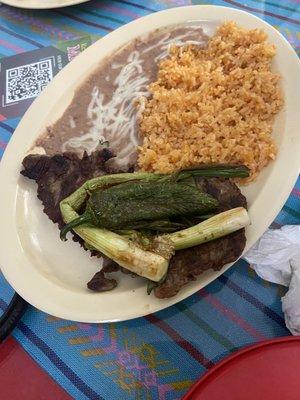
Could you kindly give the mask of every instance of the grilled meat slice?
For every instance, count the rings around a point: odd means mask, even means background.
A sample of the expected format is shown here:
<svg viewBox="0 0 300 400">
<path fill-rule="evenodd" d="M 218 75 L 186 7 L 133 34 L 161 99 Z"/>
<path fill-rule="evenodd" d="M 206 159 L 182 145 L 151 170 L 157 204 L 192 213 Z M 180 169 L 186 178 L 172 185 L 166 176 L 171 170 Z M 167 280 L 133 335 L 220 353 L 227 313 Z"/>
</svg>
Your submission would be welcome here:
<svg viewBox="0 0 300 400">
<path fill-rule="evenodd" d="M 195 280 L 198 275 L 211 268 L 215 270 L 220 270 L 224 265 L 237 259 L 243 251 L 246 241 L 244 229 L 242 229 L 229 235 L 194 247 L 178 251 L 174 255 L 170 262 L 166 279 L 162 284 L 154 289 L 155 296 L 159 298 L 168 298 L 177 294 L 181 288 L 189 282 Z"/>
<path fill-rule="evenodd" d="M 219 202 L 219 206 L 216 213 L 222 212 L 236 207 L 242 207 L 247 208 L 247 204 L 246 199 L 243 195 L 238 187 L 235 183 L 228 179 L 220 178 L 196 178 L 197 186 L 205 192 L 209 194 L 215 198 Z"/>
<path fill-rule="evenodd" d="M 235 261 L 241 254 L 246 244 L 245 230 L 243 229 L 226 236 L 191 248 L 177 251 L 170 262 L 166 279 L 163 284 L 157 287 L 154 291 L 155 296 L 159 298 L 168 298 L 177 294 L 181 288 L 189 282 L 195 280 L 198 275 L 209 269 L 219 270 L 226 264 Z M 219 178 L 197 178 L 197 184 L 199 188 L 208 193 L 218 200 L 219 204 L 217 212 L 225 211 L 237 207 L 242 207 L 247 208 L 246 198 L 242 194 L 236 184 L 227 179 Z"/>
<path fill-rule="evenodd" d="M 59 206 L 60 201 L 69 195 L 82 185 L 85 181 L 94 177 L 102 175 L 106 173 L 105 166 L 105 162 L 112 157 L 112 153 L 107 149 L 93 153 L 89 156 L 85 153 L 81 159 L 76 153 L 65 153 L 53 156 L 32 154 L 25 157 L 22 164 L 24 169 L 21 172 L 22 175 L 31 179 L 35 180 L 38 185 L 37 194 L 38 198 L 42 201 L 44 207 L 44 211 L 53 222 L 58 224 L 60 228 L 64 225 L 61 216 Z"/>
<path fill-rule="evenodd" d="M 98 272 L 93 276 L 93 277 L 87 284 L 87 286 L 90 290 L 98 292 L 101 292 L 113 290 L 117 285 L 117 281 L 114 279 L 108 279 L 105 275 L 104 271 L 102 270 Z"/>
</svg>

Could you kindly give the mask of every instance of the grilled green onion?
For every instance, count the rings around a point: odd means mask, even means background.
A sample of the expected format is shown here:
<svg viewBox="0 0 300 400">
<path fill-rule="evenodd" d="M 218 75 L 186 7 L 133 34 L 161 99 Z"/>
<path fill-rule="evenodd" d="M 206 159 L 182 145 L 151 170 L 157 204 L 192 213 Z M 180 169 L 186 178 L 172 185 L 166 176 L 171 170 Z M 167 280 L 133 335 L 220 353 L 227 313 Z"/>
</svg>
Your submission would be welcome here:
<svg viewBox="0 0 300 400">
<path fill-rule="evenodd" d="M 174 249 L 177 250 L 188 248 L 222 237 L 245 227 L 250 224 L 250 221 L 248 213 L 246 209 L 242 207 L 238 207 L 233 209 L 220 213 L 198 224 L 186 229 L 169 234 L 168 237 L 174 245 Z"/>
</svg>

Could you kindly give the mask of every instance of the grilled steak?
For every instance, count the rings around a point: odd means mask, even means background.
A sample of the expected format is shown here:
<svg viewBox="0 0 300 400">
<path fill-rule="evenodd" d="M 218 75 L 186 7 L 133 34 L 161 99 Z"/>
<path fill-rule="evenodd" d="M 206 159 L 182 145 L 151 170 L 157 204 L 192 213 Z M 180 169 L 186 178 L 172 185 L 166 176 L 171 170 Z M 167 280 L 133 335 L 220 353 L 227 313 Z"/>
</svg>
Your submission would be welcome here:
<svg viewBox="0 0 300 400">
<path fill-rule="evenodd" d="M 60 228 L 64 225 L 61 216 L 59 206 L 60 201 L 68 196 L 83 184 L 87 180 L 106 173 L 105 166 L 105 162 L 112 157 L 112 153 L 107 149 L 93 153 L 89 156 L 85 153 L 81 159 L 74 153 L 65 153 L 53 156 L 43 155 L 29 155 L 25 157 L 22 164 L 24 168 L 21 172 L 22 175 L 31 179 L 35 180 L 38 185 L 37 194 L 38 198 L 42 201 L 44 207 L 44 211 L 53 222 L 58 224 Z"/>
<path fill-rule="evenodd" d="M 75 153 L 67 153 L 52 156 L 42 155 L 28 155 L 23 161 L 23 169 L 20 174 L 36 181 L 38 185 L 38 197 L 43 203 L 44 211 L 53 222 L 58 223 L 60 228 L 64 225 L 61 216 L 59 206 L 60 201 L 72 193 L 88 179 L 111 172 L 105 164 L 113 155 L 108 149 L 92 153 L 89 157 L 86 153 L 81 160 Z M 221 269 L 224 265 L 237 259 L 242 252 L 246 241 L 244 229 L 224 237 L 192 248 L 179 251 L 172 257 L 165 282 L 154 290 L 155 296 L 159 298 L 171 297 L 177 294 L 181 287 L 193 280 L 204 271 L 211 268 L 217 270 Z M 228 179 L 214 178 L 197 178 L 197 186 L 214 197 L 219 201 L 218 213 L 239 206 L 246 207 L 246 200 L 236 185 Z M 105 257 L 102 271 L 94 276 L 87 286 L 92 290 L 100 291 L 113 289 L 116 285 L 116 281 L 108 279 L 104 274 L 120 269 L 124 272 L 130 273 Z M 81 242 L 83 241 L 74 233 L 73 240 Z M 92 255 L 100 256 L 100 252 L 92 251 Z"/>
<path fill-rule="evenodd" d="M 154 289 L 154 293 L 157 298 L 167 298 L 176 295 L 183 286 L 193 280 L 204 271 L 210 269 L 219 270 L 226 264 L 235 261 L 241 254 L 245 246 L 246 240 L 244 228 L 227 236 L 190 248 L 178 251 L 175 253 L 170 262 L 166 279 L 163 284 Z M 247 207 L 246 199 L 235 184 L 228 179 L 214 178 L 197 178 L 197 184 L 199 188 L 208 193 L 217 199 L 219 203 L 218 212 L 225 211 L 237 207 Z"/>
<path fill-rule="evenodd" d="M 166 279 L 163 284 L 154 289 L 154 293 L 157 298 L 167 298 L 176 295 L 183 286 L 193 280 L 204 271 L 209 269 L 220 270 L 224 265 L 237 259 L 243 251 L 246 241 L 244 230 L 243 229 L 227 236 L 190 248 L 178 251 L 175 253 L 170 262 Z"/>
<path fill-rule="evenodd" d="M 228 179 L 216 178 L 197 178 L 196 181 L 198 187 L 218 200 L 219 206 L 216 212 L 221 212 L 237 207 L 242 207 L 247 208 L 247 204 L 246 199 L 242 194 L 236 184 L 235 184 Z"/>
</svg>

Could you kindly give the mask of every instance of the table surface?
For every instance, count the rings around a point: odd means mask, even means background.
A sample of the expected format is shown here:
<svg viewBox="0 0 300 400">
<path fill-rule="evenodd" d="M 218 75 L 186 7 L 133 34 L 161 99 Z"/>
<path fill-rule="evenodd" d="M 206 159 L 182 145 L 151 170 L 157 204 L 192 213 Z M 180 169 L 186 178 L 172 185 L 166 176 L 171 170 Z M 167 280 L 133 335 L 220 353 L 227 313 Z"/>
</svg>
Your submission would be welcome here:
<svg viewBox="0 0 300 400">
<path fill-rule="evenodd" d="M 285 293 L 284 288 L 265 282 L 258 278 L 245 262 L 240 261 L 225 274 L 207 287 L 184 301 L 164 311 L 128 322 L 104 325 L 81 324 L 55 318 L 29 307 L 11 338 L 0 346 L 0 399 L 20 400 L 59 399 L 110 399 L 114 398 L 135 399 L 179 399 L 199 376 L 225 356 L 237 349 L 256 342 L 275 337 L 288 335 L 281 309 L 280 297 Z M 44 11 L 16 9 L 5 5 L 0 5 L 0 57 L 12 56 L 75 39 L 86 37 L 97 38 L 136 18 L 170 7 L 192 4 L 211 4 L 235 7 L 251 12 L 272 24 L 286 37 L 298 53 L 300 46 L 300 4 L 298 0 L 281 1 L 277 0 L 227 0 L 221 1 L 156 0 L 152 1 L 134 0 L 95 0 L 72 7 Z M 299 179 L 288 201 L 272 225 L 277 228 L 284 224 L 298 224 L 300 220 L 300 184 Z M 0 114 L 0 157 L 3 152 L 21 117 L 7 118 Z M 13 293 L 12 289 L 0 274 L 0 310 L 4 311 Z"/>
</svg>

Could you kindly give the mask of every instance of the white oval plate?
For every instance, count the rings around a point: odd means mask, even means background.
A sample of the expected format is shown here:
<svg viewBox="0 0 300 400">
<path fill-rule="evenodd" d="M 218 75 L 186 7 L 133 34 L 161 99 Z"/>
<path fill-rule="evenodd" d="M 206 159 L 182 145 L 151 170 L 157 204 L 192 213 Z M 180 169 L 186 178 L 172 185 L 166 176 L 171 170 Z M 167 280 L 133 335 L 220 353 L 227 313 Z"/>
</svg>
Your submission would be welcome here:
<svg viewBox="0 0 300 400">
<path fill-rule="evenodd" d="M 70 6 L 75 5 L 89 1 L 90 0 L 1 0 L 2 3 L 5 4 L 15 7 L 19 8 L 30 9 L 45 9 L 58 8 Z"/>
<path fill-rule="evenodd" d="M 275 136 L 279 149 L 277 159 L 264 170 L 256 181 L 244 190 L 249 203 L 249 212 L 253 224 L 247 229 L 246 252 L 264 232 L 280 210 L 291 190 L 299 171 L 300 137 L 299 133 L 300 119 L 300 95 L 296 88 L 300 88 L 300 63 L 291 46 L 275 29 L 260 19 L 245 12 L 229 8 L 213 6 L 191 6 L 167 10 L 141 18 L 109 34 L 90 47 L 63 69 L 36 100 L 27 112 L 16 130 L 7 148 L 0 166 L 1 197 L 0 218 L 0 263 L 2 270 L 7 280 L 20 295 L 31 304 L 50 314 L 67 319 L 88 322 L 102 322 L 126 320 L 145 315 L 168 307 L 191 295 L 208 284 L 229 268 L 228 264 L 220 272 L 208 271 L 200 276 L 198 280 L 184 287 L 176 297 L 163 300 L 147 295 L 145 282 L 139 278 L 132 278 L 122 275 L 118 288 L 111 292 L 101 293 L 92 293 L 86 289 L 86 283 L 98 269 L 97 260 L 93 259 L 76 244 L 70 240 L 66 243 L 60 242 L 57 227 L 43 214 L 41 204 L 37 198 L 35 184 L 21 177 L 19 173 L 23 156 L 46 127 L 57 119 L 70 103 L 75 89 L 91 72 L 103 58 L 129 41 L 154 29 L 192 20 L 202 20 L 207 29 L 218 21 L 233 20 L 247 28 L 263 28 L 269 36 L 269 41 L 277 45 L 277 53 L 273 68 L 280 71 L 283 77 L 282 82 L 285 95 L 285 107 L 276 120 Z"/>
</svg>

